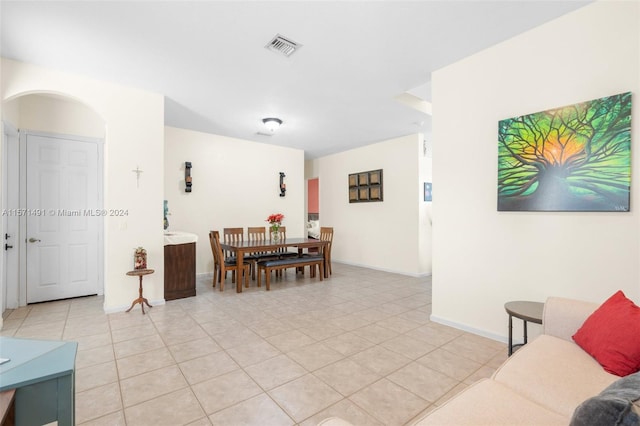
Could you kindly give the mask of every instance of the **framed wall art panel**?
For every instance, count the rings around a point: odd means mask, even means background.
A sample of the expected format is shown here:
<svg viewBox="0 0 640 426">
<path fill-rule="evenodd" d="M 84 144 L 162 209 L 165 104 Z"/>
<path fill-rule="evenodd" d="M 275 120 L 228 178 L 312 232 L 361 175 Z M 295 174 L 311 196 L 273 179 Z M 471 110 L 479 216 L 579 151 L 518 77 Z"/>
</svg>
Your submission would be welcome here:
<svg viewBox="0 0 640 426">
<path fill-rule="evenodd" d="M 357 187 L 353 188 L 350 188 L 349 191 L 349 200 L 350 202 L 354 202 L 358 200 L 358 191 Z"/>
<path fill-rule="evenodd" d="M 432 200 L 432 183 L 430 182 L 424 182 L 424 201 L 427 202 L 431 202 Z"/>
<path fill-rule="evenodd" d="M 360 186 L 364 186 L 368 185 L 369 181 L 368 180 L 368 173 L 366 172 L 364 173 L 359 173 L 358 176 L 358 185 Z"/>
<path fill-rule="evenodd" d="M 369 172 L 369 184 L 372 185 L 377 184 L 381 184 L 381 170 L 375 170 L 377 171 L 373 171 Z"/>
<path fill-rule="evenodd" d="M 348 175 L 349 191 L 349 201 L 350 203 L 383 201 L 383 170 L 381 169 L 369 171 L 354 173 Z"/>
<path fill-rule="evenodd" d="M 498 137 L 498 211 L 561 211 L 628 212 L 630 207 L 631 155 L 631 93 L 627 92 L 559 108 L 506 119 L 499 122 Z"/>
<path fill-rule="evenodd" d="M 358 197 L 360 201 L 368 201 L 369 199 L 369 188 L 366 186 L 362 187 L 359 187 L 359 193 Z"/>
<path fill-rule="evenodd" d="M 382 193 L 381 191 L 381 187 L 378 185 L 371 185 L 369 189 L 369 199 L 372 201 L 376 201 L 381 200 Z"/>
</svg>

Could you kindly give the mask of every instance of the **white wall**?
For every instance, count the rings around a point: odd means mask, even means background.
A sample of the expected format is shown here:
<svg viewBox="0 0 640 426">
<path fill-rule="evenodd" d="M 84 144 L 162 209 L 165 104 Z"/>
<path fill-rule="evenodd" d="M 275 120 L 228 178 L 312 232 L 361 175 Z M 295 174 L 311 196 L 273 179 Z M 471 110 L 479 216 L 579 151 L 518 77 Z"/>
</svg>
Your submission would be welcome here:
<svg viewBox="0 0 640 426">
<path fill-rule="evenodd" d="M 317 159 L 313 159 L 311 160 L 306 160 L 305 163 L 305 179 L 308 179 L 317 178 L 319 174 L 319 160 Z"/>
<path fill-rule="evenodd" d="M 17 128 L 17 124 L 20 119 L 20 104 L 18 100 L 14 102 L 2 103 L 1 107 L 2 115 L 2 119 Z"/>
<path fill-rule="evenodd" d="M 71 101 L 67 98 L 49 95 L 39 95 L 38 94 L 22 96 L 7 103 L 18 103 L 19 122 L 13 123 L 21 129 L 34 131 L 54 133 L 104 139 L 105 135 L 105 124 L 101 117 L 90 108 L 76 101 Z"/>
<path fill-rule="evenodd" d="M 600 302 L 619 289 L 640 303 L 640 158 L 636 150 L 640 141 L 640 98 L 640 5 L 636 2 L 606 2 L 597 2 L 433 73 L 434 202 L 433 269 L 433 319 L 503 339 L 507 333 L 507 316 L 502 305 L 509 300 L 543 301 L 549 296 L 562 296 Z M 631 213 L 523 212 L 497 212 L 497 126 L 499 120 L 620 93 L 632 90 L 634 98 L 632 138 L 633 143 Z"/>
<path fill-rule="evenodd" d="M 196 269 L 197 273 L 213 272 L 213 260 L 208 235 L 210 230 L 221 230 L 225 227 L 267 226 L 266 218 L 273 213 L 285 214 L 283 225 L 287 227 L 287 237 L 306 237 L 306 224 L 304 200 L 306 185 L 304 178 L 304 151 L 171 127 L 165 127 L 165 165 L 164 192 L 169 208 L 169 230 L 190 232 L 198 235 Z M 192 161 L 191 175 L 193 180 L 192 193 L 185 193 L 185 161 Z M 279 172 L 285 172 L 286 197 L 279 196 Z"/>
<path fill-rule="evenodd" d="M 307 166 L 315 168 L 319 178 L 320 220 L 321 226 L 332 226 L 334 230 L 334 242 L 332 248 L 332 259 L 336 261 L 415 276 L 430 274 L 426 260 L 431 257 L 420 244 L 420 233 L 423 232 L 423 194 L 420 168 L 422 161 L 422 135 L 415 134 L 320 158 Z M 353 173 L 383 168 L 384 202 L 348 203 L 348 174 Z"/>
<path fill-rule="evenodd" d="M 420 200 L 418 204 L 419 221 L 418 242 L 418 253 L 420 264 L 420 270 L 424 271 L 430 275 L 432 271 L 432 202 L 424 202 L 424 182 L 432 182 L 432 167 L 433 167 L 431 154 L 431 150 L 427 151 L 424 144 L 425 138 L 429 139 L 428 146 L 431 146 L 431 134 L 419 135 L 421 136 L 421 152 L 418 157 L 419 163 L 419 180 L 421 187 L 421 193 Z"/>
<path fill-rule="evenodd" d="M 133 249 L 138 246 L 144 246 L 148 251 L 150 267 L 156 270 L 155 274 L 144 277 L 144 294 L 152 303 L 163 300 L 164 288 L 163 257 L 162 207 L 164 179 L 164 96 L 10 60 L 2 59 L 1 97 L 4 102 L 19 96 L 36 93 L 51 93 L 70 97 L 88 106 L 98 114 L 106 124 L 104 176 L 105 180 L 104 205 L 106 209 L 128 209 L 128 217 L 107 217 L 105 221 L 105 309 L 108 311 L 126 309 L 137 296 L 137 280 L 124 274 L 132 268 Z M 137 165 L 144 171 L 137 189 L 135 175 L 132 171 Z"/>
</svg>

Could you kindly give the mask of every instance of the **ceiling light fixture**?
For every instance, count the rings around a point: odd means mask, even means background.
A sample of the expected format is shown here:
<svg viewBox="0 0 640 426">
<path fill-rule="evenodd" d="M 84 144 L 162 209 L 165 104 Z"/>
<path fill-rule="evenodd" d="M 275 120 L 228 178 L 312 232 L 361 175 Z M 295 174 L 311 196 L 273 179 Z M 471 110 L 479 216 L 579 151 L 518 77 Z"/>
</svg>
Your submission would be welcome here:
<svg viewBox="0 0 640 426">
<path fill-rule="evenodd" d="M 278 118 L 263 118 L 262 121 L 267 129 L 272 133 L 276 131 L 280 126 L 282 124 L 282 120 Z"/>
</svg>

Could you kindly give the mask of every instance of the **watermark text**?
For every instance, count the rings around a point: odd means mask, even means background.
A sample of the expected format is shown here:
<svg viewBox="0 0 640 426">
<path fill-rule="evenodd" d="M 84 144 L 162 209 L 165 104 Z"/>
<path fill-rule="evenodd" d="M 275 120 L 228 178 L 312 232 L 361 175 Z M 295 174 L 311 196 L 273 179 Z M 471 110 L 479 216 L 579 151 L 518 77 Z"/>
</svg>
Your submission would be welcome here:
<svg viewBox="0 0 640 426">
<path fill-rule="evenodd" d="M 19 217 L 23 216 L 34 217 L 105 217 L 110 216 L 108 217 L 128 216 L 128 209 L 32 209 L 20 208 L 16 209 L 2 209 L 2 216 Z"/>
</svg>

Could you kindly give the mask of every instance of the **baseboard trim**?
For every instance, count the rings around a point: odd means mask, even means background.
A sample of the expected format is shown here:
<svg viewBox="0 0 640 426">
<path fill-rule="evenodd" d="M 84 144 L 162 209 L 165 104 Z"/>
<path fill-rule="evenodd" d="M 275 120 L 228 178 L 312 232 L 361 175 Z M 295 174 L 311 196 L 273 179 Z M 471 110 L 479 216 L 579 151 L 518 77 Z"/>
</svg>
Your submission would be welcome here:
<svg viewBox="0 0 640 426">
<path fill-rule="evenodd" d="M 382 268 L 378 268 L 367 265 L 340 261 L 332 260 L 333 263 L 338 263 L 347 265 L 352 266 L 361 267 L 369 269 L 392 273 L 419 278 L 428 277 L 432 275 L 431 273 L 411 274 L 394 270 Z M 213 272 L 204 272 L 202 273 L 197 273 L 195 277 L 199 278 L 205 277 L 209 278 L 209 277 L 213 278 Z"/>
<path fill-rule="evenodd" d="M 454 321 L 432 314 L 430 317 L 430 321 L 455 328 L 464 331 L 484 337 L 503 343 L 508 343 L 508 337 L 506 336 L 500 335 L 470 326 L 466 324 Z M 514 344 L 522 343 L 522 341 L 517 341 L 514 339 Z"/>
<path fill-rule="evenodd" d="M 332 260 L 332 263 L 338 263 L 346 265 L 360 267 L 379 271 L 393 273 L 401 275 L 414 277 L 419 278 L 428 277 L 432 275 L 431 273 L 409 273 L 402 271 L 384 268 L 375 267 L 370 265 L 360 264 L 359 263 L 342 261 Z"/>
</svg>

